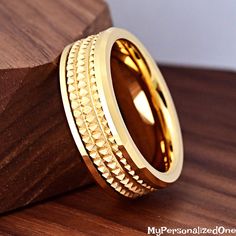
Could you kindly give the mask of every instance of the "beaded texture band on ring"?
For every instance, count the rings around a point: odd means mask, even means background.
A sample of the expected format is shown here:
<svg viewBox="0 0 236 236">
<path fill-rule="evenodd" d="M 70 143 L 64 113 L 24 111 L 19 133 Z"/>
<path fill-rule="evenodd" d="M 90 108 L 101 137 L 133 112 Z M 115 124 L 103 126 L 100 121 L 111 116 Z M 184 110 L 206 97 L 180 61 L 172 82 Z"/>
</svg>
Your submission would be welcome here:
<svg viewBox="0 0 236 236">
<path fill-rule="evenodd" d="M 146 194 L 175 181 L 179 176 L 181 172 L 183 160 L 183 147 L 181 134 L 178 119 L 172 99 L 163 78 L 151 57 L 139 41 L 131 34 L 124 30 L 116 28 L 111 28 L 96 35 L 93 35 L 67 46 L 62 53 L 60 65 L 60 84 L 63 103 L 69 125 L 76 144 L 80 153 L 96 181 L 106 190 L 113 195 L 122 195 L 129 198 L 135 198 Z M 171 166 L 167 171 L 163 172 L 159 171 L 149 164 L 140 152 L 134 142 L 127 129 L 119 109 L 113 89 L 110 68 L 110 60 L 112 47 L 118 39 L 123 39 L 127 40 L 136 46 L 140 51 L 150 69 L 151 75 L 150 80 L 154 87 L 158 85 L 164 94 L 167 105 L 166 113 L 167 126 L 171 142 Z"/>
</svg>

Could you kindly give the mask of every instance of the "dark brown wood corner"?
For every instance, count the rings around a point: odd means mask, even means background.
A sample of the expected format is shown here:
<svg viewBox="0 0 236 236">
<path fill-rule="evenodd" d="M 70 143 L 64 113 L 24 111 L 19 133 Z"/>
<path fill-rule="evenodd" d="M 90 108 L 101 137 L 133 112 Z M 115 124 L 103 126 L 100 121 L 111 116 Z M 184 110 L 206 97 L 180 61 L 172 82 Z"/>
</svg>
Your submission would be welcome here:
<svg viewBox="0 0 236 236">
<path fill-rule="evenodd" d="M 20 1 L 16 0 L 9 1 L 3 0 L 0 4 L 0 46 L 0 179 L 0 213 L 26 205 L 88 184 L 92 181 L 82 161 L 76 148 L 67 124 L 61 100 L 58 75 L 58 64 L 60 55 L 64 47 L 74 41 L 105 29 L 111 26 L 111 20 L 107 4 L 101 0 L 69 0 L 65 1 L 29 0 Z"/>
</svg>

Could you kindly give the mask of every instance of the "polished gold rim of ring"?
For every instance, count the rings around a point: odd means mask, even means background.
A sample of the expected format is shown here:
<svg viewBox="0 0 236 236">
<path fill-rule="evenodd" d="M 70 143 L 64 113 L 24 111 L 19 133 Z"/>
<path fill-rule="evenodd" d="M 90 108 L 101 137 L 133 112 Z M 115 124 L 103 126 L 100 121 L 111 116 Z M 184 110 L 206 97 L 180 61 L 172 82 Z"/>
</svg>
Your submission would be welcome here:
<svg viewBox="0 0 236 236">
<path fill-rule="evenodd" d="M 155 62 L 140 41 L 133 35 L 125 30 L 117 28 L 110 28 L 104 31 L 73 43 L 65 48 L 62 54 L 60 64 L 60 85 L 63 104 L 70 129 L 78 149 L 88 168 L 99 185 L 113 195 L 135 198 L 164 187 L 173 182 L 178 178 L 181 172 L 183 163 L 183 147 L 181 131 L 176 111 L 168 88 Z M 134 103 L 140 115 L 147 126 L 153 127 L 156 137 L 156 153 L 153 162 L 147 160 L 136 144 L 125 122 L 118 99 L 119 95 L 114 89 L 114 84 L 111 67 L 111 57 L 116 57 L 121 64 L 137 75 L 137 80 L 143 80 L 139 83 L 144 84 L 145 89 L 141 88 L 134 98 Z M 148 100 L 149 110 L 145 109 L 146 104 Z"/>
</svg>

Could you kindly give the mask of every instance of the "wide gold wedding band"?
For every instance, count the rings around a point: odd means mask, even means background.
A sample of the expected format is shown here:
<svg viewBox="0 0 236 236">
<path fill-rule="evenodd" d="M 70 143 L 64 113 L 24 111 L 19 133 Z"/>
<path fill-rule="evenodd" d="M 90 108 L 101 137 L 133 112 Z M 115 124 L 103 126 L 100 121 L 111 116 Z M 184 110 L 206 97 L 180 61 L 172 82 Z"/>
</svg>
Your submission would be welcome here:
<svg viewBox="0 0 236 236">
<path fill-rule="evenodd" d="M 116 28 L 111 28 L 96 35 L 92 35 L 67 46 L 62 53 L 60 64 L 60 84 L 63 103 L 69 126 L 75 142 L 82 157 L 96 181 L 111 194 L 131 198 L 135 198 L 156 190 L 174 182 L 180 175 L 183 163 L 183 147 L 181 131 L 175 107 L 166 84 L 155 62 L 140 41 L 130 33 L 125 30 Z"/>
</svg>

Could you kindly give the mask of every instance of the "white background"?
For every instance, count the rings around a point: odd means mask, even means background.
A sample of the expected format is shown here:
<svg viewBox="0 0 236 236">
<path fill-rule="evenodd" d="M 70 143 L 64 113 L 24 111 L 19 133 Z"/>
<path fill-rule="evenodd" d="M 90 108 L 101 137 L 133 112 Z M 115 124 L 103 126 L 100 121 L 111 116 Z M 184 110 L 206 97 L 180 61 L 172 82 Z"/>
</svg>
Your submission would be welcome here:
<svg viewBox="0 0 236 236">
<path fill-rule="evenodd" d="M 236 0 L 180 0 L 176 1 L 160 0 L 107 0 L 112 14 L 114 26 L 126 28 L 137 36 L 149 50 L 155 59 L 160 63 L 180 65 L 208 67 L 215 68 L 232 69 L 236 70 Z"/>
</svg>

